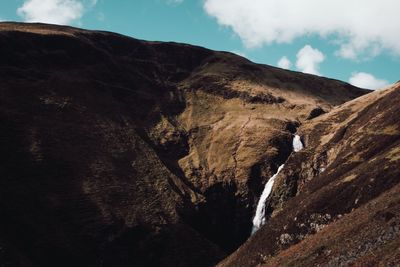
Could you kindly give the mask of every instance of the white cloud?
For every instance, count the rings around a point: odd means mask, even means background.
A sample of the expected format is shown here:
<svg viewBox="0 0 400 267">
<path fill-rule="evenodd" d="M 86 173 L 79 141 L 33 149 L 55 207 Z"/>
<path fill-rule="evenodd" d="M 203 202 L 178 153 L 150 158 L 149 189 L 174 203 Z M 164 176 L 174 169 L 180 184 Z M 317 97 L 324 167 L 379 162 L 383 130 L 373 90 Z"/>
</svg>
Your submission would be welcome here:
<svg viewBox="0 0 400 267">
<path fill-rule="evenodd" d="M 314 0 L 228 0 L 205 0 L 204 8 L 209 15 L 215 17 L 219 24 L 231 27 L 236 34 L 241 38 L 247 47 L 256 47 L 264 44 L 279 43 L 289 43 L 300 37 L 315 34 L 323 37 L 327 37 L 339 46 L 337 54 L 345 58 L 373 57 L 385 50 L 390 51 L 400 56 L 400 17 L 397 12 L 400 8 L 400 1 L 396 0 Z"/>
<path fill-rule="evenodd" d="M 363 72 L 355 72 L 357 73 L 353 73 L 349 80 L 349 83 L 355 86 L 363 88 L 376 90 L 387 86 L 389 85 L 389 82 L 385 80 L 376 78 L 376 77 L 371 74 Z"/>
<path fill-rule="evenodd" d="M 319 70 L 319 64 L 323 62 L 325 59 L 325 57 L 323 53 L 317 49 L 312 48 L 310 45 L 306 45 L 301 49 L 300 49 L 296 56 L 297 57 L 296 66 L 298 70 L 302 72 L 311 74 L 320 75 Z"/>
<path fill-rule="evenodd" d="M 278 67 L 285 69 L 290 69 L 292 65 L 291 61 L 285 56 L 283 56 L 278 62 L 278 64 L 277 62 Z"/>
<path fill-rule="evenodd" d="M 17 14 L 23 18 L 27 22 L 40 22 L 58 24 L 70 24 L 80 19 L 83 15 L 85 11 L 85 6 L 92 7 L 97 4 L 97 0 L 84 0 L 86 1 L 78 0 L 25 0 L 22 6 L 17 9 Z"/>
</svg>

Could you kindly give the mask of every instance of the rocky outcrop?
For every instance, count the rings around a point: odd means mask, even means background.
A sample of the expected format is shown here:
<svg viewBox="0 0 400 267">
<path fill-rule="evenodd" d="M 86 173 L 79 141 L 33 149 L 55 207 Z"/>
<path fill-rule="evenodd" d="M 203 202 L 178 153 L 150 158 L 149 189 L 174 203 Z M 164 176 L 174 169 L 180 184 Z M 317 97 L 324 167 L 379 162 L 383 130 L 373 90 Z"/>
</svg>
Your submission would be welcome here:
<svg viewBox="0 0 400 267">
<path fill-rule="evenodd" d="M 290 156 L 275 183 L 274 191 L 269 203 L 272 218 L 258 232 L 232 255 L 222 262 L 219 266 L 373 266 L 377 265 L 396 266 L 400 263 L 398 247 L 400 236 L 400 215 L 399 210 L 400 171 L 398 167 L 400 158 L 400 121 L 397 115 L 400 110 L 398 103 L 400 99 L 400 86 L 397 84 L 389 88 L 375 92 L 346 103 L 319 117 L 303 124 L 298 130 L 305 142 L 305 149 Z"/>
<path fill-rule="evenodd" d="M 302 122 L 368 92 L 338 81 L 256 64 L 235 55 L 182 44 L 141 41 L 112 33 L 41 24 L 0 23 L 0 124 L 1 177 L 0 182 L 0 229 L 1 263 L 17 266 L 210 266 L 238 247 L 249 236 L 256 203 L 267 180 L 290 155 L 292 134 Z"/>
</svg>

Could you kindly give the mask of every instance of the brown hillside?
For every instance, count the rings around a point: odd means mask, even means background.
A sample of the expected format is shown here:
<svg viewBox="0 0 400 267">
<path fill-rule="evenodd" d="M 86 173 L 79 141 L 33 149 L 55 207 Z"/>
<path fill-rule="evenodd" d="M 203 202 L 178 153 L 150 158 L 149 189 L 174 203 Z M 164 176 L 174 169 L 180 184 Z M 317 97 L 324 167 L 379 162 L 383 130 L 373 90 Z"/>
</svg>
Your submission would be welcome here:
<svg viewBox="0 0 400 267">
<path fill-rule="evenodd" d="M 0 264 L 9 266 L 210 266 L 238 247 L 250 234 L 251 221 L 258 198 L 267 179 L 290 154 L 292 134 L 301 123 L 368 92 L 338 81 L 255 64 L 235 55 L 182 44 L 141 41 L 113 33 L 39 24 L 0 23 L 0 162 Z"/>
<path fill-rule="evenodd" d="M 273 211 L 267 224 L 219 266 L 396 266 L 400 266 L 400 200 L 399 196 L 400 190 L 400 119 L 398 115 L 400 111 L 400 83 L 389 88 L 372 93 L 349 102 L 336 108 L 324 115 L 303 124 L 298 131 L 304 139 L 307 148 L 290 156 L 275 185 L 273 194 L 268 207 Z"/>
</svg>

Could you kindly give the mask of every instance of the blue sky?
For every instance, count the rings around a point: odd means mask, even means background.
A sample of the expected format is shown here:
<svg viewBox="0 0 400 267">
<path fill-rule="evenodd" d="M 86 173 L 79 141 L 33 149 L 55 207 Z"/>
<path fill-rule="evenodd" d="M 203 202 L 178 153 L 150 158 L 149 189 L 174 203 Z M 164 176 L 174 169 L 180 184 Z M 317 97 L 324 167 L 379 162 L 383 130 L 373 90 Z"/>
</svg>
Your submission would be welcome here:
<svg viewBox="0 0 400 267">
<path fill-rule="evenodd" d="M 400 8 L 397 0 L 352 0 L 355 5 L 349 5 L 347 0 L 326 1 L 312 0 L 126 0 L 8 0 L 0 2 L 0 19 L 10 21 L 37 21 L 71 25 L 79 27 L 117 32 L 140 39 L 182 42 L 206 47 L 212 49 L 234 52 L 245 56 L 254 62 L 278 66 L 351 82 L 362 87 L 379 88 L 400 80 L 400 38 L 396 36 L 400 31 L 400 21 L 394 12 Z M 284 57 L 288 60 L 280 60 Z"/>
</svg>

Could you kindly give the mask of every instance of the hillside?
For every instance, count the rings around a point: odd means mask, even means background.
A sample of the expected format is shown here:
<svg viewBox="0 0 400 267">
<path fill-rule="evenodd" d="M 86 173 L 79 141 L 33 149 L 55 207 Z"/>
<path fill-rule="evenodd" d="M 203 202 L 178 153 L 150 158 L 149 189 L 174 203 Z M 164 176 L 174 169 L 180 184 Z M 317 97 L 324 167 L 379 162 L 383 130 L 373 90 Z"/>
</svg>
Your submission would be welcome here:
<svg viewBox="0 0 400 267">
<path fill-rule="evenodd" d="M 269 205 L 271 217 L 267 224 L 219 266 L 396 266 L 400 265 L 400 171 L 399 167 L 400 155 L 400 119 L 397 115 L 400 111 L 400 83 L 383 90 L 377 91 L 344 104 L 334 109 L 330 112 L 302 125 L 298 130 L 305 143 L 305 149 L 290 156 L 278 178 Z"/>
<path fill-rule="evenodd" d="M 0 149 L 1 153 L 0 178 L 0 264 L 7 266 L 211 266 L 232 252 L 248 238 L 252 227 L 251 220 L 264 184 L 292 152 L 291 142 L 297 127 L 330 110 L 368 92 L 343 82 L 256 64 L 233 54 L 178 43 L 147 42 L 112 33 L 41 24 L 0 23 Z M 307 147 L 314 141 L 310 136 Z M 311 129 L 304 126 L 300 131 Z"/>
</svg>

